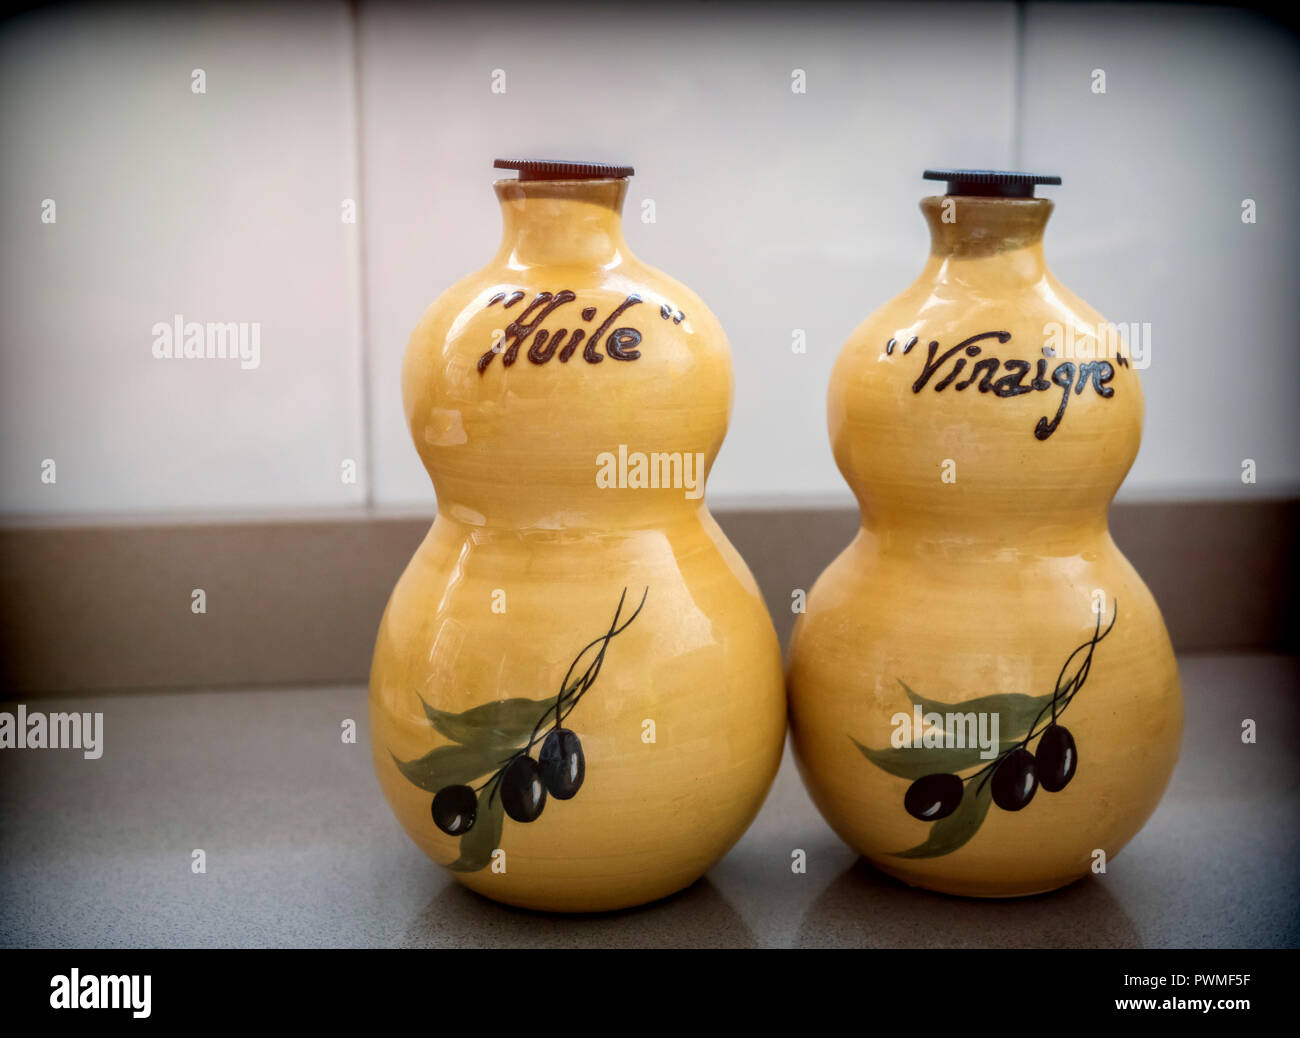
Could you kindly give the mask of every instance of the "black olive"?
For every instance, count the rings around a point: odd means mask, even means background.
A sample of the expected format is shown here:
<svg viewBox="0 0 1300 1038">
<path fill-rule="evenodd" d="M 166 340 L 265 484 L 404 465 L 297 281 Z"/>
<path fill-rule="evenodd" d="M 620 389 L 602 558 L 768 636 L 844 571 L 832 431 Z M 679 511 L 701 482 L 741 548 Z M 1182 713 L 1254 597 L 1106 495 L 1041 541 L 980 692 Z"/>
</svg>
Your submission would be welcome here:
<svg viewBox="0 0 1300 1038">
<path fill-rule="evenodd" d="M 1077 768 L 1077 754 L 1075 742 L 1069 730 L 1058 724 L 1051 724 L 1044 731 L 1039 742 L 1036 756 L 1038 780 L 1044 790 L 1054 793 L 1064 788 L 1072 779 Z"/>
<path fill-rule="evenodd" d="M 992 797 L 998 807 L 1008 811 L 1017 811 L 1022 809 L 1032 800 L 1038 785 L 1034 755 L 1023 747 L 1019 747 L 1006 755 L 994 770 L 991 780 Z"/>
<path fill-rule="evenodd" d="M 519 755 L 507 766 L 500 782 L 499 793 L 506 814 L 516 822 L 531 822 L 540 816 L 545 805 L 547 794 L 537 762 L 527 755 Z"/>
<path fill-rule="evenodd" d="M 904 797 L 904 806 L 911 815 L 923 821 L 933 821 L 951 815 L 961 801 L 964 790 L 963 781 L 954 774 L 936 773 L 919 778 L 911 784 Z"/>
<path fill-rule="evenodd" d="M 434 822 L 444 833 L 455 836 L 463 835 L 473 827 L 476 818 L 477 800 L 476 793 L 467 785 L 455 785 L 442 788 L 435 796 L 432 805 L 431 811 Z"/>
<path fill-rule="evenodd" d="M 557 728 L 548 734 L 542 745 L 539 757 L 542 780 L 548 792 L 557 799 L 566 800 L 572 798 L 581 786 L 585 776 L 585 761 L 579 738 L 572 730 Z"/>
</svg>

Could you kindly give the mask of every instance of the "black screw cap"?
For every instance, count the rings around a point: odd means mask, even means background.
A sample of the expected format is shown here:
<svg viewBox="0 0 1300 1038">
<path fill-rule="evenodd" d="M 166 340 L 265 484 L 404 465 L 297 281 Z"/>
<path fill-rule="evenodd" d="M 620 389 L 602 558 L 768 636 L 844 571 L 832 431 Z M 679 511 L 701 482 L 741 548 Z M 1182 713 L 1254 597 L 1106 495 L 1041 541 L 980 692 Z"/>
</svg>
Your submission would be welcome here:
<svg viewBox="0 0 1300 1038">
<path fill-rule="evenodd" d="M 559 160 L 495 159 L 494 168 L 519 171 L 519 180 L 577 180 L 625 178 L 634 175 L 633 166 Z"/>
<path fill-rule="evenodd" d="M 1061 185 L 1060 176 L 1007 171 L 943 169 L 926 169 L 923 174 L 923 179 L 947 182 L 946 194 L 953 195 L 1007 198 L 1033 198 L 1035 185 Z"/>
</svg>

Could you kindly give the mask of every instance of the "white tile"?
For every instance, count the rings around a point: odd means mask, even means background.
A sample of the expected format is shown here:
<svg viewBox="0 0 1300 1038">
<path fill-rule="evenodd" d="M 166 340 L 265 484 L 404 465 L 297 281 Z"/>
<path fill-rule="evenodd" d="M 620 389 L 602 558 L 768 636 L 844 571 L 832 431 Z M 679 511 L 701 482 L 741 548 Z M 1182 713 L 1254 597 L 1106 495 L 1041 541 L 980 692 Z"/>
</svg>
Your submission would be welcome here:
<svg viewBox="0 0 1300 1038">
<path fill-rule="evenodd" d="M 1300 420 L 1295 402 L 1300 365 L 1294 322 L 1297 260 L 1300 256 L 1294 178 L 1300 158 L 1300 44 L 1294 36 L 1251 13 L 1190 7 L 1138 8 L 1035 4 L 1027 12 L 1023 145 L 1024 167 L 1062 175 L 1063 186 L 1045 191 L 1059 202 L 1045 238 L 1049 262 L 1062 281 L 1114 323 L 1151 322 L 1151 366 L 1142 374 L 1148 409 L 1142 451 L 1121 495 L 1130 498 L 1279 496 L 1300 486 Z M 1256 459 L 1259 484 L 1241 485 L 1244 458 Z M 1243 224 L 1240 208 L 1247 197 L 1257 203 L 1258 223 Z M 1106 94 L 1092 93 L 1093 69 L 1106 71 Z"/>
<path fill-rule="evenodd" d="M 358 227 L 341 222 L 341 201 L 356 194 L 351 25 L 345 5 L 294 8 L 36 9 L 0 27 L 0 259 L 5 338 L 0 378 L 0 508 L 11 513 L 244 508 L 336 504 L 364 500 L 367 484 L 343 485 L 341 459 L 363 460 L 356 269 Z M 163 361 L 152 358 L 153 325 L 179 314 L 188 321 L 260 323 L 260 367 L 246 371 L 232 360 Z M 41 484 L 43 458 L 57 461 L 57 484 Z M 42 199 L 56 200 L 57 224 L 41 223 Z M 206 71 L 206 94 L 192 93 L 191 70 Z"/>
<path fill-rule="evenodd" d="M 480 6 L 468 10 L 363 4 L 361 9 L 363 140 L 376 500 L 385 503 L 434 500 L 405 427 L 400 396 L 400 362 L 412 326 L 439 292 L 491 259 L 500 238 L 491 162 L 498 156 L 587 158 L 635 164 L 625 215 L 629 244 L 642 259 L 690 285 L 714 310 L 728 333 L 735 361 L 735 404 L 731 427 L 710 482 L 710 501 L 796 495 L 850 497 L 830 454 L 825 419 L 826 390 L 832 361 L 855 325 L 916 277 L 929 249 L 917 201 L 932 190 L 919 176 L 931 165 L 1005 166 L 1011 158 L 1014 67 L 1014 13 L 1011 5 L 768 7 L 673 6 L 650 18 L 644 9 Z M 506 72 L 506 94 L 492 94 L 489 78 L 498 67 Z M 792 330 L 806 330 L 808 354 L 791 353 Z M 656 202 L 656 224 L 638 222 L 645 197 Z M 806 70 L 807 94 L 791 93 L 791 72 Z"/>
</svg>

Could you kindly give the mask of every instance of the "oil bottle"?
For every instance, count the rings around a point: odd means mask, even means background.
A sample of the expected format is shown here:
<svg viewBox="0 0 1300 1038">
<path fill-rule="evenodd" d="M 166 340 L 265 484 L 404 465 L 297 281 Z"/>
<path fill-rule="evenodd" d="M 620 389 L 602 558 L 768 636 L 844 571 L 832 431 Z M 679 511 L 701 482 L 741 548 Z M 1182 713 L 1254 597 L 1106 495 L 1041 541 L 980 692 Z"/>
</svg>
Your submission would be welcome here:
<svg viewBox="0 0 1300 1038">
<path fill-rule="evenodd" d="M 494 260 L 445 292 L 421 318 L 407 346 L 401 383 L 409 429 L 438 496 L 437 518 L 391 594 L 377 637 L 370 682 L 372 752 L 381 786 L 395 814 L 420 849 L 473 890 L 509 904 L 559 912 L 611 910 L 661 898 L 694 882 L 732 846 L 753 819 L 775 775 L 784 742 L 786 711 L 779 647 L 756 582 L 703 503 L 705 480 L 726 432 L 731 406 L 731 359 L 721 326 L 696 294 L 632 256 L 620 226 L 630 167 L 575 162 L 498 160 L 495 166 L 518 173 L 495 184 L 505 230 Z"/>
</svg>

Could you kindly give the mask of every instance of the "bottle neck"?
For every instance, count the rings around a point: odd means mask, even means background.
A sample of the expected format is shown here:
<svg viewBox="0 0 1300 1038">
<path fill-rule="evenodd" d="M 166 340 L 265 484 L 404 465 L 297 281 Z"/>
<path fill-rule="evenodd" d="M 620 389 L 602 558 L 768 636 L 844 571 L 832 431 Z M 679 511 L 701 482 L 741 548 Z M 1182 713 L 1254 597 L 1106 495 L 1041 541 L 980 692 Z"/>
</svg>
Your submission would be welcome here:
<svg viewBox="0 0 1300 1038">
<path fill-rule="evenodd" d="M 1048 274 L 1042 246 L 1043 232 L 1054 207 L 1048 199 L 1013 199 L 966 196 L 942 196 L 922 198 L 921 209 L 931 232 L 931 253 L 925 274 L 938 283 L 955 283 L 970 287 L 1010 287 L 1035 283 Z"/>
<path fill-rule="evenodd" d="M 627 188 L 626 179 L 574 180 L 507 180 L 496 181 L 494 187 L 502 208 L 503 232 L 498 261 L 515 268 L 548 265 L 574 265 L 609 268 L 618 264 L 629 254 L 622 230 L 622 208 Z"/>
</svg>

